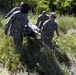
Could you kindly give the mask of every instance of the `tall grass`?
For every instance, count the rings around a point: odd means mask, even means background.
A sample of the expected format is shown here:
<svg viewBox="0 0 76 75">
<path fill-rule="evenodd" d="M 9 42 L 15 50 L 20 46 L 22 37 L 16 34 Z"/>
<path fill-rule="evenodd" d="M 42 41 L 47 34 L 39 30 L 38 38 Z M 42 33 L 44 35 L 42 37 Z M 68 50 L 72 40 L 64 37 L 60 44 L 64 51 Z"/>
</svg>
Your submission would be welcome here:
<svg viewBox="0 0 76 75">
<path fill-rule="evenodd" d="M 58 16 L 57 20 L 59 27 L 60 31 L 64 32 L 65 34 L 68 30 L 72 29 L 76 29 L 76 17 L 70 16 L 66 15 L 68 16 Z"/>
<path fill-rule="evenodd" d="M 5 19 L 0 13 L 0 28 L 4 28 L 5 25 L 8 19 Z"/>
<path fill-rule="evenodd" d="M 60 37 L 57 39 L 56 40 L 54 36 L 53 41 L 53 45 L 52 50 L 42 50 L 40 42 L 39 42 L 35 40 L 31 40 L 31 42 L 26 42 L 28 41 L 26 40 L 28 39 L 24 38 L 23 45 L 26 46 L 22 49 L 24 49 L 23 52 L 24 54 L 23 53 L 23 58 L 27 60 L 27 62 L 28 64 L 30 60 L 28 60 L 27 59 L 28 57 L 31 58 L 31 60 L 32 58 L 31 63 L 36 63 L 34 62 L 38 59 L 40 63 L 40 64 L 46 73 L 47 71 L 48 73 L 48 75 L 72 75 L 72 73 L 69 68 L 72 64 L 76 70 L 75 61 L 76 63 L 76 39 L 75 41 L 76 37 L 76 18 L 72 16 L 68 17 L 70 16 L 58 16 L 56 20 L 56 21 L 58 24 L 59 29 L 60 33 Z M 15 72 L 19 69 L 21 68 L 20 63 L 21 63 L 19 59 L 20 59 L 19 56 L 20 58 L 20 54 L 14 51 L 14 45 L 11 37 L 7 35 L 8 36 L 4 35 L 4 29 L 3 29 L 8 19 L 4 19 L 3 17 L 0 17 L 0 63 L 3 63 L 4 67 L 6 67 L 13 72 Z M 36 14 L 32 15 L 34 14 L 29 14 L 28 19 L 29 17 L 29 22 L 35 24 L 36 24 L 37 19 L 38 15 L 39 14 L 34 15 Z M 40 50 L 41 51 L 37 53 L 36 50 L 38 47 Z M 25 56 L 24 55 L 28 55 L 27 54 L 30 54 L 30 56 L 29 55 L 27 56 L 29 57 Z M 35 73 L 34 75 L 39 75 Z M 30 41 L 30 39 L 28 40 Z M 64 34 L 65 33 L 67 34 Z M 35 52 L 32 52 L 33 51 Z M 27 57 L 27 58 L 26 58 L 25 57 Z"/>
<path fill-rule="evenodd" d="M 28 17 L 29 21 L 29 23 L 36 24 L 37 20 L 38 14 L 34 14 L 30 13 Z"/>
</svg>

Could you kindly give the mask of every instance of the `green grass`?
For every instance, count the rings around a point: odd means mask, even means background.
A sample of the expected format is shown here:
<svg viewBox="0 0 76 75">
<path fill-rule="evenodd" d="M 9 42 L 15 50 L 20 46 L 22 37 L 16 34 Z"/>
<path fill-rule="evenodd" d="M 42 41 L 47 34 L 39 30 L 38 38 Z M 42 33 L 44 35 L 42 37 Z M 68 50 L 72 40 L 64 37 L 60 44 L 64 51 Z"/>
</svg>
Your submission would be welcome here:
<svg viewBox="0 0 76 75">
<path fill-rule="evenodd" d="M 38 14 L 33 14 L 31 12 L 29 17 L 28 15 L 29 23 L 36 24 L 37 20 Z"/>
<path fill-rule="evenodd" d="M 69 30 L 72 29 L 76 29 L 76 24 L 75 26 L 76 22 L 76 17 L 70 16 L 71 17 L 67 16 L 58 16 L 57 21 L 57 22 L 59 26 L 59 30 L 65 33 Z"/>
<path fill-rule="evenodd" d="M 25 61 L 27 61 L 26 66 L 27 64 L 34 65 L 35 65 L 36 60 L 39 60 L 41 66 L 45 72 L 46 73 L 50 73 L 47 75 L 73 75 L 69 73 L 70 71 L 69 66 L 71 66 L 71 65 L 75 66 L 76 58 L 76 32 L 75 28 L 76 30 L 76 18 L 72 16 L 68 17 L 70 16 L 58 16 L 57 20 L 56 18 L 56 22 L 57 22 L 59 27 L 60 37 L 57 39 L 53 38 L 53 45 L 52 50 L 42 50 L 41 46 L 41 42 L 36 40 L 32 39 L 25 37 L 27 38 L 24 38 L 23 44 L 24 46 L 22 50 L 22 56 Z M 13 38 L 8 35 L 6 36 L 4 33 L 4 27 L 8 19 L 4 19 L 3 17 L 0 17 L 0 64 L 1 62 L 4 66 L 5 67 L 12 72 L 16 72 L 16 71 L 20 70 L 21 66 L 20 63 L 21 65 L 20 58 L 20 54 L 15 51 L 14 50 L 14 45 L 12 39 Z M 34 15 L 31 14 L 27 17 L 29 18 L 29 22 L 35 24 L 37 19 L 38 14 Z M 39 74 L 34 73 L 34 75 L 38 75 Z M 40 49 L 40 52 L 37 50 Z"/>
</svg>

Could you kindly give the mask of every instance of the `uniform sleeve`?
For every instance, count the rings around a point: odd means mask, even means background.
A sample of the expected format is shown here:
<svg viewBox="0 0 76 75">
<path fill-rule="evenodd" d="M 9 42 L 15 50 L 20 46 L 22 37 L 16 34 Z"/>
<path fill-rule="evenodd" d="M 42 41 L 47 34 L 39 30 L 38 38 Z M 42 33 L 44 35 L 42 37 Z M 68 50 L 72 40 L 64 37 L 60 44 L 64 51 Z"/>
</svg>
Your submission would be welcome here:
<svg viewBox="0 0 76 75">
<path fill-rule="evenodd" d="M 16 8 L 16 7 L 12 9 L 6 16 L 7 18 L 11 16 L 13 12 L 15 12 L 18 8 Z"/>
<path fill-rule="evenodd" d="M 55 30 L 58 30 L 58 26 L 56 22 L 54 28 L 55 26 Z"/>
<path fill-rule="evenodd" d="M 5 26 L 5 32 L 7 33 L 11 23 L 15 18 L 15 15 L 11 15 L 10 19 L 8 21 Z"/>
<path fill-rule="evenodd" d="M 42 28 L 41 28 L 44 32 L 47 28 L 47 24 L 48 24 L 46 20 L 43 24 Z"/>
<path fill-rule="evenodd" d="M 50 17 L 47 13 L 47 17 L 49 20 Z"/>
<path fill-rule="evenodd" d="M 37 21 L 36 25 L 39 26 L 40 20 L 40 15 L 37 20 Z"/>
</svg>

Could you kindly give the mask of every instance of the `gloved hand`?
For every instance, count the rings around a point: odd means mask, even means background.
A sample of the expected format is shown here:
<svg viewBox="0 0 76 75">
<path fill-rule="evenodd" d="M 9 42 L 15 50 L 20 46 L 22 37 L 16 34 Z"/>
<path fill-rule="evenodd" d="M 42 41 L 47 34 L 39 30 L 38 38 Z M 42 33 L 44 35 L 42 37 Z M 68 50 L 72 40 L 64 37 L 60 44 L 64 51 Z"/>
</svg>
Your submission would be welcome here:
<svg viewBox="0 0 76 75">
<path fill-rule="evenodd" d="M 7 31 L 5 29 L 4 34 L 7 35 Z"/>
<path fill-rule="evenodd" d="M 7 16 L 5 16 L 5 19 L 7 19 Z"/>
</svg>

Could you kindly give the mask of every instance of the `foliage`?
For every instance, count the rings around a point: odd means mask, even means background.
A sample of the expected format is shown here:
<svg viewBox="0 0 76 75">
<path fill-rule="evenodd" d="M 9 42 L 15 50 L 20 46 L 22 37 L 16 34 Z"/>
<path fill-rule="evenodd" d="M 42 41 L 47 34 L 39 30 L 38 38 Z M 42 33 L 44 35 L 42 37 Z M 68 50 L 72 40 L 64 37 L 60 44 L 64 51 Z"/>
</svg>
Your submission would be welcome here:
<svg viewBox="0 0 76 75">
<path fill-rule="evenodd" d="M 64 13 L 65 14 L 70 6 L 70 2 L 71 4 L 72 0 L 61 0 L 63 1 L 59 0 L 56 0 L 54 3 L 56 6 L 60 13 Z"/>
<path fill-rule="evenodd" d="M 74 0 L 39 0 L 41 1 L 37 0 L 0 0 L 0 10 L 5 13 L 6 12 L 8 12 L 8 10 L 11 10 L 15 5 L 16 4 L 18 3 L 19 4 L 22 2 L 28 3 L 31 7 L 31 9 L 33 12 L 34 13 L 40 13 L 44 10 L 49 11 L 56 11 L 60 13 L 61 14 L 70 14 L 68 15 L 72 14 L 76 14 L 75 7 L 76 9 L 76 1 Z M 7 11 L 6 11 L 6 10 L 7 10 Z"/>
<path fill-rule="evenodd" d="M 17 67 L 19 64 L 19 58 L 18 60 L 19 56 L 15 51 L 14 53 L 14 50 L 12 41 L 10 38 L 9 39 L 7 35 L 6 37 L 3 33 L 3 30 L 1 28 L 0 31 L 1 29 L 0 36 L 4 36 L 5 37 L 0 37 L 0 44 L 1 42 L 0 47 L 0 64 L 1 62 L 4 66 L 5 67 L 9 68 L 7 69 L 12 71 L 13 71 L 13 72 L 17 70 L 18 67 Z M 10 41 L 10 42 L 9 43 L 9 41 Z"/>
<path fill-rule="evenodd" d="M 75 63 L 76 61 L 76 39 L 75 41 L 76 37 L 76 18 L 72 16 L 68 17 L 70 16 L 64 16 L 58 15 L 58 18 L 57 16 L 56 22 L 57 22 L 59 26 L 60 36 L 58 39 L 53 38 L 53 42 L 52 49 L 48 50 L 49 49 L 44 49 L 42 48 L 42 44 L 40 40 L 36 40 L 32 38 L 27 38 L 29 37 L 24 38 L 23 45 L 23 49 L 22 47 L 21 53 L 16 53 L 18 52 L 14 51 L 14 47 L 13 47 L 14 45 L 11 37 L 9 36 L 5 36 L 3 32 L 4 32 L 4 28 L 3 30 L 5 24 L 7 20 L 7 19 L 5 20 L 2 16 L 1 20 L 0 37 L 0 63 L 1 63 L 5 66 L 3 67 L 9 68 L 7 69 L 13 72 L 17 72 L 19 70 L 20 73 L 22 67 L 24 66 L 24 69 L 26 69 L 25 66 L 26 65 L 31 68 L 34 67 L 40 67 L 35 65 L 37 64 L 38 62 L 41 67 L 38 69 L 42 69 L 45 73 L 48 73 L 48 75 L 72 75 L 72 73 L 70 69 L 71 68 L 72 70 L 72 66 L 70 65 L 73 65 L 76 70 L 75 65 L 74 61 Z M 32 14 L 28 14 L 29 16 L 29 22 L 33 23 L 34 24 L 35 24 L 38 14 L 34 15 Z M 22 64 L 22 65 L 19 64 L 23 63 Z M 63 33 L 66 32 L 65 34 Z M 21 60 L 20 58 L 21 56 Z M 35 75 L 34 73 L 33 75 Z M 37 73 L 36 75 L 38 75 Z"/>
<path fill-rule="evenodd" d="M 40 0 L 42 1 L 38 1 L 37 4 L 35 11 L 36 10 L 38 12 L 42 12 L 44 10 L 48 11 L 49 10 L 48 3 L 49 5 L 48 1 L 44 0 Z"/>
</svg>

